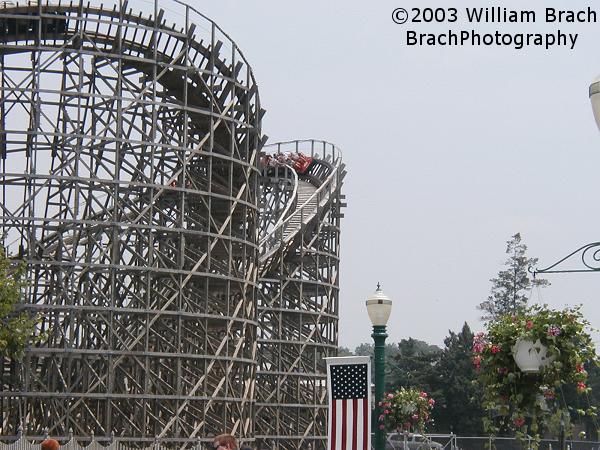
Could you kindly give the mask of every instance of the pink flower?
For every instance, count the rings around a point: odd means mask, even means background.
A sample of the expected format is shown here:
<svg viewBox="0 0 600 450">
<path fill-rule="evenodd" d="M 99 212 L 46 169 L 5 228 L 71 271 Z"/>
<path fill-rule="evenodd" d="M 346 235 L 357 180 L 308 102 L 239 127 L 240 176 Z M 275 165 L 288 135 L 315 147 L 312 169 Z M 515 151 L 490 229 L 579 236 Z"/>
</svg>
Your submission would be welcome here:
<svg viewBox="0 0 600 450">
<path fill-rule="evenodd" d="M 385 414 L 384 416 L 383 414 L 379 416 L 379 421 L 381 422 L 385 420 Z"/>
<path fill-rule="evenodd" d="M 427 398 L 428 394 L 426 392 L 422 391 L 420 393 L 420 397 L 423 398 Z"/>
<path fill-rule="evenodd" d="M 549 389 L 545 391 L 544 392 L 543 394 L 545 398 L 551 400 L 555 399 L 555 394 L 553 390 Z"/>
<path fill-rule="evenodd" d="M 577 364 L 576 367 L 576 371 L 577 373 L 581 373 L 585 372 L 584 366 L 581 364 Z"/>
<path fill-rule="evenodd" d="M 388 399 L 391 399 L 395 396 L 391 393 L 388 393 L 387 396 Z"/>
<path fill-rule="evenodd" d="M 550 325 L 548 328 L 547 332 L 549 336 L 557 336 L 561 334 L 561 330 L 558 326 L 554 325 Z"/>
<path fill-rule="evenodd" d="M 525 419 L 520 417 L 515 419 L 514 420 L 513 422 L 516 427 L 520 427 L 524 425 L 525 421 Z"/>
<path fill-rule="evenodd" d="M 430 398 L 428 402 L 429 406 L 433 407 L 435 404 L 435 400 L 432 398 Z"/>
<path fill-rule="evenodd" d="M 473 336 L 473 342 L 474 344 L 478 343 L 482 343 L 485 342 L 485 335 L 483 332 L 479 332 Z"/>
<path fill-rule="evenodd" d="M 380 426 L 379 424 L 379 429 L 382 430 L 386 429 L 385 428 L 385 427 L 382 423 Z"/>
<path fill-rule="evenodd" d="M 484 349 L 484 344 L 480 342 L 477 342 L 473 344 L 473 348 L 472 349 L 474 353 L 482 353 Z"/>
<path fill-rule="evenodd" d="M 529 320 L 526 323 L 526 329 L 529 330 L 533 328 L 533 321 Z"/>
<path fill-rule="evenodd" d="M 385 411 L 384 409 L 384 414 L 388 415 L 389 413 L 390 415 L 391 411 L 387 409 Z"/>
<path fill-rule="evenodd" d="M 479 369 L 481 364 L 481 357 L 479 356 L 475 356 L 473 359 L 473 363 L 476 369 Z"/>
<path fill-rule="evenodd" d="M 587 386 L 584 382 L 578 382 L 577 386 L 577 390 L 580 392 L 586 391 L 585 390 Z"/>
<path fill-rule="evenodd" d="M 492 354 L 498 354 L 496 353 L 500 352 L 500 347 L 496 345 L 492 345 L 491 350 Z"/>
</svg>

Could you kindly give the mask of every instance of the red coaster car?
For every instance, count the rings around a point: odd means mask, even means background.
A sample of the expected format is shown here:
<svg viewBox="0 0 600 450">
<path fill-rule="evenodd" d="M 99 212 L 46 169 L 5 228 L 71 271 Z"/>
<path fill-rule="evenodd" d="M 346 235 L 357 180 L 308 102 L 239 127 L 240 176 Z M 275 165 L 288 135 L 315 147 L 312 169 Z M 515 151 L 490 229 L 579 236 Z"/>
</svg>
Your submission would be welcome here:
<svg viewBox="0 0 600 450">
<path fill-rule="evenodd" d="M 313 161 L 313 158 L 307 156 L 300 153 L 297 158 L 294 162 L 293 167 L 299 174 L 305 174 Z"/>
</svg>

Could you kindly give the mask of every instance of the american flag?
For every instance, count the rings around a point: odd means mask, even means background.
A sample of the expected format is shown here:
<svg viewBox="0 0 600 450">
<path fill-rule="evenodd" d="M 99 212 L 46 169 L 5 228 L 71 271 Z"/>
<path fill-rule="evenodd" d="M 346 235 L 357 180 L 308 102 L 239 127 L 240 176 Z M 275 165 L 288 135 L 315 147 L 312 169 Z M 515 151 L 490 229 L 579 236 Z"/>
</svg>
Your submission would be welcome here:
<svg viewBox="0 0 600 450">
<path fill-rule="evenodd" d="M 370 450 L 371 411 L 370 372 L 370 358 L 363 356 L 358 357 L 349 357 L 327 358 L 329 408 L 328 421 L 328 450 Z"/>
</svg>

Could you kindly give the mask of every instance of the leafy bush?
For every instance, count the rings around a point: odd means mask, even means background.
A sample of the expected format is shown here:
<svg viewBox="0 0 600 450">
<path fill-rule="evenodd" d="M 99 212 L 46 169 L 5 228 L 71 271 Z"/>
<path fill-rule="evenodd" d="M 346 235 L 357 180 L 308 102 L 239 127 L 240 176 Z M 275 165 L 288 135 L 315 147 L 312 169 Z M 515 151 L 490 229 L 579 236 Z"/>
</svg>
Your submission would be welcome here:
<svg viewBox="0 0 600 450">
<path fill-rule="evenodd" d="M 0 356 L 5 356 L 11 358 L 18 359 L 22 358 L 26 346 L 32 341 L 36 323 L 36 318 L 30 316 L 24 312 L 18 310 L 21 297 L 22 279 L 24 272 L 24 265 L 20 264 L 15 267 L 5 255 L 4 248 L 0 245 Z"/>
</svg>

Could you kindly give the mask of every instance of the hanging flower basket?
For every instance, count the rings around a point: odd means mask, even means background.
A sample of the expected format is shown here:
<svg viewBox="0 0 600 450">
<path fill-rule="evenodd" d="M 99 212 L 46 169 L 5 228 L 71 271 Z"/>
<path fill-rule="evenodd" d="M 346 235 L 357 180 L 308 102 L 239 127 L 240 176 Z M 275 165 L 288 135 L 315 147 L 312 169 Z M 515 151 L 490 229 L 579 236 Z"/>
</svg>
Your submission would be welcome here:
<svg viewBox="0 0 600 450">
<path fill-rule="evenodd" d="M 431 414 L 435 401 L 429 397 L 427 393 L 416 388 L 401 388 L 395 392 L 386 393 L 378 405 L 382 408 L 382 413 L 379 417 L 379 425 L 380 429 L 387 429 L 388 431 L 405 432 L 417 432 L 423 434 L 428 423 L 432 421 Z"/>
<path fill-rule="evenodd" d="M 583 317 L 579 308 L 569 308 L 562 310 L 554 310 L 544 305 L 533 307 L 517 315 L 503 317 L 489 324 L 487 332 L 475 334 L 473 349 L 473 362 L 478 373 L 478 379 L 483 391 L 483 405 L 489 414 L 483 421 L 487 433 L 494 434 L 513 430 L 522 443 L 528 443 L 534 448 L 538 448 L 542 432 L 552 431 L 551 424 L 560 422 L 559 418 L 568 408 L 562 395 L 562 385 L 574 385 L 578 393 L 588 393 L 586 365 L 597 364 L 597 358 L 589 331 L 589 324 Z M 596 416 L 596 407 L 590 406 L 579 413 L 590 416 Z"/>
</svg>

